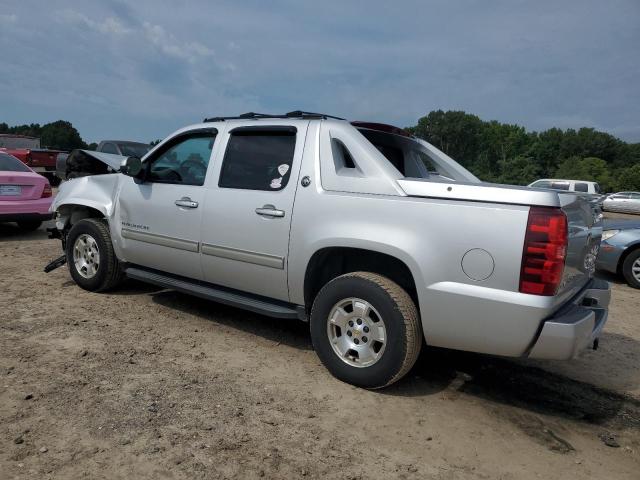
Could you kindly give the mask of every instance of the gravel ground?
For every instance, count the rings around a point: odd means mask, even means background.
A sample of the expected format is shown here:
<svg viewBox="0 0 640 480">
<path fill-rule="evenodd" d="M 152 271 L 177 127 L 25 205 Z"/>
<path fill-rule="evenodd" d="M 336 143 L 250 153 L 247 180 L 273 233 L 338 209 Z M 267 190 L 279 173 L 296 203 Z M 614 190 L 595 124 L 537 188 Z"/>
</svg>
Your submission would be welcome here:
<svg viewBox="0 0 640 480">
<path fill-rule="evenodd" d="M 60 253 L 59 242 L 47 239 L 43 229 L 26 235 L 11 225 L 0 225 L 0 478 L 184 479 L 203 478 L 396 478 L 477 479 L 579 478 L 638 479 L 640 452 L 640 294 L 613 276 L 613 303 L 600 348 L 572 362 L 535 362 L 437 350 L 427 350 L 405 380 L 383 391 L 369 392 L 341 383 L 330 376 L 313 353 L 306 324 L 276 320 L 131 281 L 110 294 L 92 294 L 75 287 L 65 267 L 44 275 L 41 268 Z"/>
</svg>

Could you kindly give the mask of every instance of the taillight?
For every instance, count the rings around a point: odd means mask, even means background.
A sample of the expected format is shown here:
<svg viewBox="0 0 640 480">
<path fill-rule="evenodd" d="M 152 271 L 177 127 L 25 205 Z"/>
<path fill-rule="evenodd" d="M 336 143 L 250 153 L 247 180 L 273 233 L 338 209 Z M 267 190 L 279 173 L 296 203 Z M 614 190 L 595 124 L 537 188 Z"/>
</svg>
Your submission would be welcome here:
<svg viewBox="0 0 640 480">
<path fill-rule="evenodd" d="M 527 227 L 524 244 L 519 289 L 521 293 L 549 296 L 555 295 L 563 275 L 568 238 L 567 220 L 565 214 L 559 209 L 554 208 L 532 207 L 529 212 Z"/>
<path fill-rule="evenodd" d="M 53 196 L 52 195 L 52 189 L 50 185 L 49 183 L 45 184 L 41 197 L 41 198 L 45 198 Z"/>
</svg>

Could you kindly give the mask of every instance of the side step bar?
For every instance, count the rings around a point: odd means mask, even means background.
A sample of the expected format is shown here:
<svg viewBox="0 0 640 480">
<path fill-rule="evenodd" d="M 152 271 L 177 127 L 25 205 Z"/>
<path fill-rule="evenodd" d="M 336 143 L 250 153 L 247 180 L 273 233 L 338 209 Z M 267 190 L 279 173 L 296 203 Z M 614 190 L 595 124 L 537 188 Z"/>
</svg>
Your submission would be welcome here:
<svg viewBox="0 0 640 480">
<path fill-rule="evenodd" d="M 130 278 L 162 287 L 178 291 L 221 303 L 240 308 L 271 317 L 308 321 L 304 307 L 266 298 L 203 282 L 196 281 L 156 271 L 131 266 L 125 269 L 125 274 Z"/>
</svg>

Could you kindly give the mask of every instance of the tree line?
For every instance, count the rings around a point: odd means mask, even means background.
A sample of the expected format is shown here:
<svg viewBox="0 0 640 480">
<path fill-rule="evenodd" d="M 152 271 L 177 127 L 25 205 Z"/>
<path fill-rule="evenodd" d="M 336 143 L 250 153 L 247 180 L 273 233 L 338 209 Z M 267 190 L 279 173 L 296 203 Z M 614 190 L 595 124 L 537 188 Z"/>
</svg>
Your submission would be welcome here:
<svg viewBox="0 0 640 480">
<path fill-rule="evenodd" d="M 539 178 L 564 178 L 597 181 L 604 191 L 640 190 L 640 143 L 627 143 L 607 133 L 598 131 L 592 128 L 566 129 L 553 128 L 540 132 L 528 132 L 522 126 L 491 121 L 483 121 L 477 116 L 461 111 L 448 111 L 436 110 L 419 119 L 417 125 L 406 128 L 413 134 L 428 141 L 456 160 L 485 182 L 526 185 Z M 68 121 L 59 120 L 51 123 L 10 126 L 6 123 L 0 123 L 0 133 L 10 133 L 39 137 L 43 147 L 65 150 L 71 150 L 76 148 L 95 149 L 97 145 L 85 143 L 76 128 Z"/>
<path fill-rule="evenodd" d="M 553 128 L 540 132 L 528 132 L 522 126 L 491 121 L 483 121 L 477 116 L 461 111 L 448 111 L 436 110 L 419 119 L 417 125 L 407 128 L 410 132 L 436 146 L 463 165 L 483 181 L 519 185 L 526 185 L 540 178 L 559 178 L 597 181 L 604 191 L 640 190 L 640 143 L 627 143 L 607 133 L 590 128 L 566 129 Z"/>
</svg>

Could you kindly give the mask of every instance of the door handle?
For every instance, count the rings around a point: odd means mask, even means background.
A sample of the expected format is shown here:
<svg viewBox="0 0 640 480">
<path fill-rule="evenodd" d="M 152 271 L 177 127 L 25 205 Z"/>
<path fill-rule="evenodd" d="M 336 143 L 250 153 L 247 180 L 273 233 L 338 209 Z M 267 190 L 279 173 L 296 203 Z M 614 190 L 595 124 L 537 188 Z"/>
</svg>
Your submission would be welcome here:
<svg viewBox="0 0 640 480">
<path fill-rule="evenodd" d="M 260 208 L 255 208 L 255 213 L 262 216 L 277 218 L 281 218 L 285 216 L 285 212 L 282 210 L 276 209 L 276 207 L 272 205 L 268 204 Z"/>
<path fill-rule="evenodd" d="M 182 197 L 181 199 L 174 201 L 175 205 L 180 207 L 193 209 L 198 207 L 199 203 L 196 201 L 191 200 L 189 197 Z"/>
</svg>

